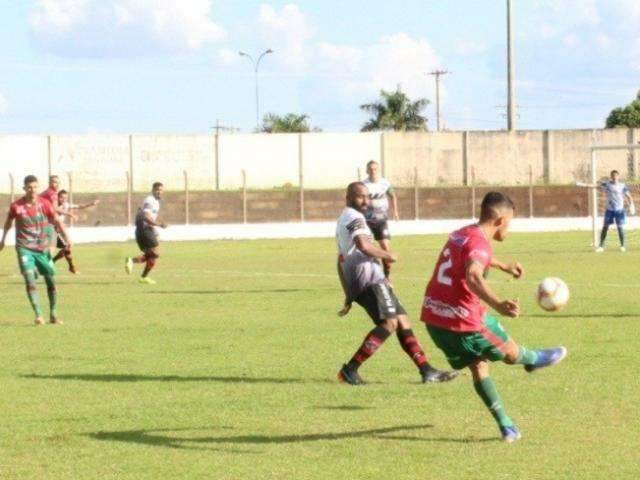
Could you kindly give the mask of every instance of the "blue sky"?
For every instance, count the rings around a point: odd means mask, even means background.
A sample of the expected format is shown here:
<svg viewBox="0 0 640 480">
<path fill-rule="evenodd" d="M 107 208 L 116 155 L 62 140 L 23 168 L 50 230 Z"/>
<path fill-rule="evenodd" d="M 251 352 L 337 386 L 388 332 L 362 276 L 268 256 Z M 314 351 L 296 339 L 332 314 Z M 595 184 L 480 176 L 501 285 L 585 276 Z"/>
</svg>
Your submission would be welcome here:
<svg viewBox="0 0 640 480">
<path fill-rule="evenodd" d="M 412 96 L 432 99 L 426 113 L 435 128 L 434 80 L 425 73 L 439 67 L 452 71 L 442 83 L 442 115 L 447 129 L 504 129 L 505 80 L 506 2 L 502 0 L 348 0 L 253 1 L 241 0 L 0 0 L 0 133 L 83 133 L 150 132 L 203 133 L 218 121 L 246 132 L 255 127 L 254 74 L 249 60 L 236 54 L 240 50 L 255 54 L 272 47 L 274 54 L 265 57 L 260 67 L 261 113 L 307 113 L 313 124 L 327 131 L 357 131 L 367 118 L 357 106 L 374 99 L 381 88 L 392 89 L 399 84 Z M 640 0 L 514 0 L 518 128 L 601 128 L 610 108 L 628 103 L 640 88 Z"/>
</svg>

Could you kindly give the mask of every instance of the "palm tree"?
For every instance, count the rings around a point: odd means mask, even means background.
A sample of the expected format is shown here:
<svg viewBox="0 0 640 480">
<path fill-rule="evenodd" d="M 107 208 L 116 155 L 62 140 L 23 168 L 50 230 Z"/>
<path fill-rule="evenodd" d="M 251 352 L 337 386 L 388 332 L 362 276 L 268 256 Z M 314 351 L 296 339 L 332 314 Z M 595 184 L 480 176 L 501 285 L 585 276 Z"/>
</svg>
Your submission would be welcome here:
<svg viewBox="0 0 640 480">
<path fill-rule="evenodd" d="M 309 115 L 290 113 L 282 116 L 271 113 L 264 115 L 263 123 L 261 131 L 265 133 L 305 133 L 311 131 L 308 121 Z M 318 131 L 320 130 L 314 127 L 313 131 Z"/>
<path fill-rule="evenodd" d="M 364 125 L 360 131 L 390 130 L 405 131 L 427 130 L 427 118 L 421 114 L 429 102 L 426 98 L 421 98 L 415 101 L 411 101 L 407 95 L 398 86 L 394 92 L 389 92 L 381 89 L 379 101 L 374 103 L 366 104 L 360 106 L 361 110 L 371 114 L 373 116 Z"/>
</svg>

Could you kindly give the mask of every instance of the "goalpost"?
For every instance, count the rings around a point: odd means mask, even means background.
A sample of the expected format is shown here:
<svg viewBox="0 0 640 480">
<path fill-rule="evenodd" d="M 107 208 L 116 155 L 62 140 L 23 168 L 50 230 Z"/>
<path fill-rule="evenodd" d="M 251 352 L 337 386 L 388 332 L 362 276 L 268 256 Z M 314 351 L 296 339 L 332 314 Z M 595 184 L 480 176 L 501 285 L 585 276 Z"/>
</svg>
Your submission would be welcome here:
<svg viewBox="0 0 640 480">
<path fill-rule="evenodd" d="M 591 146 L 591 187 L 591 207 L 592 229 L 592 240 L 594 248 L 599 244 L 598 229 L 597 218 L 598 220 L 598 194 L 597 179 L 597 154 L 599 151 L 618 150 L 636 150 L 640 149 L 640 144 L 618 144 L 614 145 L 595 145 Z"/>
</svg>

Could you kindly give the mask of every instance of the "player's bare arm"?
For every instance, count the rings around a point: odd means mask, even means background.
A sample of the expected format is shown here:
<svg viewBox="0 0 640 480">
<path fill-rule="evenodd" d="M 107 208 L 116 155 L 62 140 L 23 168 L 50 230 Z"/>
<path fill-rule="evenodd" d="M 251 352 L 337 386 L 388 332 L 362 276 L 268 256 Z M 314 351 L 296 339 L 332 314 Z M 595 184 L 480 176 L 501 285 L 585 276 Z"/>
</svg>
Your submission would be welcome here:
<svg viewBox="0 0 640 480">
<path fill-rule="evenodd" d="M 345 297 L 342 309 L 338 312 L 338 316 L 344 316 L 348 314 L 352 306 L 352 302 L 348 295 L 348 291 L 346 283 L 342 270 L 340 266 L 340 262 L 338 259 L 337 265 L 337 269 L 339 278 Z"/>
<path fill-rule="evenodd" d="M 518 317 L 520 312 L 519 302 L 512 300 L 501 300 L 492 290 L 484 277 L 484 268 L 478 261 L 470 261 L 466 268 L 466 281 L 469 289 L 488 305 L 502 315 L 514 318 Z"/>
<path fill-rule="evenodd" d="M 388 262 L 392 263 L 397 261 L 397 256 L 395 253 L 388 251 L 382 249 L 373 244 L 366 235 L 358 235 L 355 239 L 356 247 L 363 253 L 371 257 L 377 258 Z"/>
<path fill-rule="evenodd" d="M 524 268 L 519 262 L 507 263 L 502 262 L 495 258 L 492 258 L 490 265 L 492 268 L 496 268 L 508 274 L 517 279 L 521 278 L 524 273 Z"/>
<path fill-rule="evenodd" d="M 160 227 L 164 229 L 167 228 L 167 224 L 163 221 L 159 220 L 154 220 L 151 213 L 146 211 L 145 212 L 145 220 L 148 224 L 152 226 L 156 226 Z"/>
<path fill-rule="evenodd" d="M 389 198 L 390 198 L 393 211 L 393 216 L 394 220 L 398 221 L 399 219 L 399 214 L 397 196 L 394 191 L 389 191 L 388 194 Z"/>
<path fill-rule="evenodd" d="M 5 221 L 3 228 L 3 232 L 2 237 L 0 241 L 0 251 L 4 249 L 6 237 L 13 224 L 13 220 L 10 215 L 8 215 Z"/>
</svg>

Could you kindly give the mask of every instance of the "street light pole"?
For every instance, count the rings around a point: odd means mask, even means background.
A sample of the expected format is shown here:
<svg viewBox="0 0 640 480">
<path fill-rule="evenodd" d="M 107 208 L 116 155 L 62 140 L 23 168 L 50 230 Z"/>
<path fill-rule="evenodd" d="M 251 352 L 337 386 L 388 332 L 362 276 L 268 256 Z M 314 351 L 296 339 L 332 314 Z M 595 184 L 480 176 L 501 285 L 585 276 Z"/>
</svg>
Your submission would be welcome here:
<svg viewBox="0 0 640 480">
<path fill-rule="evenodd" d="M 260 62 L 265 55 L 273 53 L 273 49 L 267 49 L 259 55 L 255 62 L 252 56 L 240 50 L 239 55 L 246 57 L 252 62 L 254 66 L 255 80 L 255 91 L 256 113 L 256 130 L 259 131 L 260 129 L 260 120 L 259 97 L 259 79 L 258 74 Z"/>
<path fill-rule="evenodd" d="M 516 129 L 515 117 L 514 80 L 514 64 L 513 25 L 513 15 L 512 0 L 507 0 L 507 127 L 508 131 L 512 131 Z"/>
</svg>

